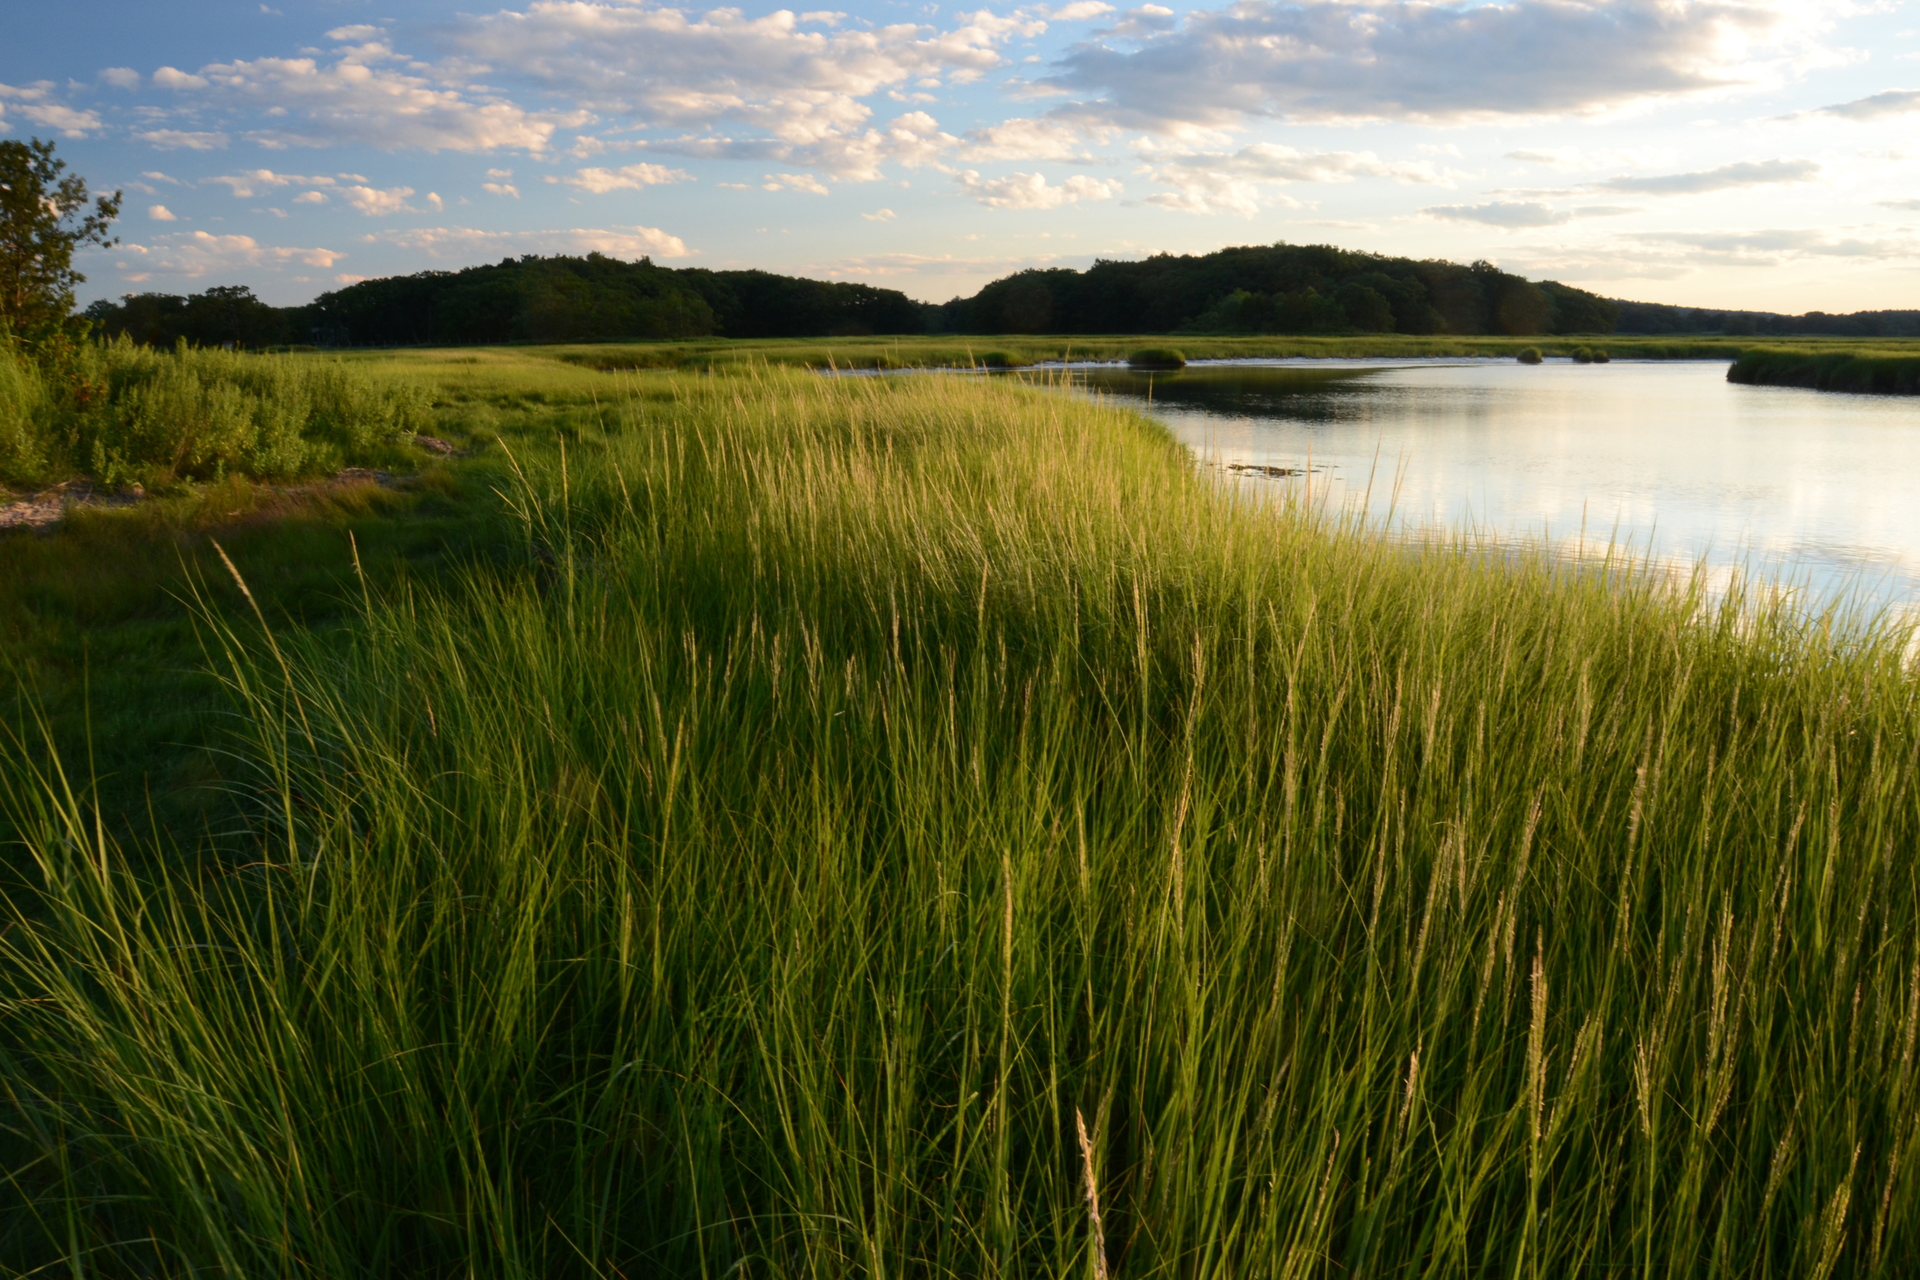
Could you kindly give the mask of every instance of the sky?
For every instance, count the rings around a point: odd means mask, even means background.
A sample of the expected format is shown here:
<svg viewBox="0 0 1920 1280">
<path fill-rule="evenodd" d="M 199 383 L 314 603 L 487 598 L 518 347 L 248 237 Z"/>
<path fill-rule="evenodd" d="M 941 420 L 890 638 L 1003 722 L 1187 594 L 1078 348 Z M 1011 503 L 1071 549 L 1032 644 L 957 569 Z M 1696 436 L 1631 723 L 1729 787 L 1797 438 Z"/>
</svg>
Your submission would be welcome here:
<svg viewBox="0 0 1920 1280">
<path fill-rule="evenodd" d="M 872 0 L 840 10 L 674 7 L 645 0 L 531 0 L 498 9 L 416 0 L 218 0 L 169 5 L 112 0 L 12 1 L 0 9 L 0 138 L 47 137 L 96 191 L 125 191 L 118 246 L 85 252 L 80 300 L 241 284 L 282 305 L 367 277 L 460 267 L 528 253 L 604 253 L 674 266 L 747 267 L 890 287 L 931 302 L 968 294 L 1013 270 L 1281 241 L 1495 264 L 1622 298 L 1790 312 L 1920 307 L 1920 0 L 1498 0 L 1488 3 L 1327 0 L 1123 8 L 1098 0 L 971 9 L 907 0 Z"/>
</svg>

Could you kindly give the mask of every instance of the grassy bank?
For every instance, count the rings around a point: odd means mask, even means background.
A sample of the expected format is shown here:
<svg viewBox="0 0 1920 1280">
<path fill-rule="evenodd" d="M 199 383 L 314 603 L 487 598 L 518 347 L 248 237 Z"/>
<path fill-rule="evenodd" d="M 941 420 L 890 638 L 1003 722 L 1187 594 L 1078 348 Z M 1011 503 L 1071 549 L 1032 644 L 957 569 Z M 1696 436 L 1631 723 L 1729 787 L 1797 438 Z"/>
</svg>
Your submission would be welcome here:
<svg viewBox="0 0 1920 1280">
<path fill-rule="evenodd" d="M 382 442 L 375 457 L 400 475 L 395 484 L 256 481 L 241 476 L 150 485 L 148 500 L 121 509 L 78 507 L 53 531 L 0 531 L 0 721 L 23 725 L 19 691 L 28 691 L 65 751 L 97 765 L 102 800 L 124 830 L 158 821 L 177 830 L 220 824 L 229 805 L 220 767 L 227 700 L 209 674 L 189 603 L 196 589 L 209 593 L 224 608 L 244 608 L 212 545 L 218 541 L 240 566 L 274 625 L 330 634 L 348 625 L 360 595 L 353 568 L 353 545 L 375 586 L 438 576 L 450 565 L 519 554 L 495 491 L 512 481 L 504 444 L 534 459 L 551 455 L 558 439 L 596 431 L 596 396 L 621 391 L 620 378 L 513 353 L 481 365 L 458 353 L 435 362 L 352 357 L 352 379 L 375 388 L 397 385 L 433 404 L 421 428 L 458 448 L 452 459 Z M 0 814 L 0 843 L 8 837 L 7 819 Z"/>
<path fill-rule="evenodd" d="M 1909 349 L 1800 350 L 1769 347 L 1745 350 L 1728 370 L 1729 381 L 1751 384 L 1801 387 L 1829 391 L 1882 394 L 1920 395 L 1920 351 Z"/>
<path fill-rule="evenodd" d="M 996 379 L 825 380 L 772 372 L 652 379 L 565 421 L 566 452 L 522 450 L 511 561 L 367 593 L 352 629 L 324 643 L 283 625 L 270 643 L 244 609 L 203 620 L 240 714 L 231 776 L 252 806 L 248 833 L 162 852 L 105 839 L 41 753 L 10 751 L 1 783 L 39 875 L 0 944 L 0 1070 L 6 1082 L 0 1260 L 22 1270 L 68 1257 L 100 1274 L 877 1276 L 1166 1275 L 1671 1273 L 1894 1276 L 1920 1248 L 1915 1048 L 1920 1026 L 1920 789 L 1915 692 L 1894 637 L 1853 639 L 1788 614 L 1716 612 L 1652 588 L 1387 543 L 1232 500 L 1141 418 Z"/>
</svg>

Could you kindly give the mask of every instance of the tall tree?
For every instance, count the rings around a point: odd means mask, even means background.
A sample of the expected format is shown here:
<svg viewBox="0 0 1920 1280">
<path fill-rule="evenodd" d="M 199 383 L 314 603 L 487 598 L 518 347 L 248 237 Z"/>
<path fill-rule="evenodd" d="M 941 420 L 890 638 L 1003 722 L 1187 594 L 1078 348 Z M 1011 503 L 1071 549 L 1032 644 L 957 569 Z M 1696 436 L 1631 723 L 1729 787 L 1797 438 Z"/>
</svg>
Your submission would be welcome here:
<svg viewBox="0 0 1920 1280">
<path fill-rule="evenodd" d="M 37 139 L 28 142 L 0 141 L 0 321 L 21 332 L 63 320 L 73 308 L 74 286 L 86 279 L 71 265 L 75 248 L 88 243 L 106 247 L 118 242 L 107 230 L 120 211 L 123 193 L 99 197 L 89 209 L 87 184 L 81 176 L 65 174 L 66 164 L 54 156 L 54 143 Z"/>
</svg>

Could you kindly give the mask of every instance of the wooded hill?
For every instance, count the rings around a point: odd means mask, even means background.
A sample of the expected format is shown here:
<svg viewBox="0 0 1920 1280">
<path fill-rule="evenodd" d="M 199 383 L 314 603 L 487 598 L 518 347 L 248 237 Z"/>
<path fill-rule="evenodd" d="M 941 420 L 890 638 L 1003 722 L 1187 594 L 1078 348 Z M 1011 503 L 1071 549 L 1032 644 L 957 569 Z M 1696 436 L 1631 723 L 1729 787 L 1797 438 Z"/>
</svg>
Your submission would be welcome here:
<svg viewBox="0 0 1920 1280">
<path fill-rule="evenodd" d="M 1059 268 L 1022 271 L 988 284 L 976 296 L 931 306 L 895 290 L 745 270 L 676 269 L 599 255 L 508 258 L 496 264 L 363 281 L 323 294 L 303 307 L 273 308 L 237 285 L 187 296 L 151 293 L 95 302 L 84 313 L 101 331 L 155 344 L 378 346 L 921 334 L 1169 334 L 1412 334 L 1807 333 L 1889 336 L 1920 333 L 1920 312 L 1784 315 L 1623 303 L 1553 281 L 1531 282 L 1482 261 L 1466 265 L 1284 243 L 1229 248 L 1203 255 L 1157 255 L 1138 261 L 1097 261 L 1087 270 Z"/>
<path fill-rule="evenodd" d="M 953 331 L 979 333 L 1318 333 L 1373 332 L 1530 335 L 1544 333 L 1611 332 L 1616 317 L 1612 304 L 1599 296 L 1553 282 L 1534 284 L 1483 261 L 1464 266 L 1440 260 L 1417 260 L 1317 246 L 1276 245 L 1229 248 L 1201 256 L 1160 254 L 1140 261 L 1097 261 L 1089 270 L 1029 270 L 989 284 L 973 298 L 941 307 Z"/>
<path fill-rule="evenodd" d="M 690 338 L 712 335 L 763 337 L 923 332 L 923 306 L 899 292 L 860 284 L 825 282 L 764 272 L 661 268 L 646 258 L 629 262 L 594 253 L 583 257 L 524 257 L 452 272 L 436 271 L 362 281 L 321 295 L 306 306 L 275 309 L 243 287 L 216 288 L 189 297 L 149 293 L 93 303 L 84 314 L 108 334 L 125 332 L 139 342 L 169 344 L 183 337 L 193 344 L 362 346 L 454 345 Z"/>
</svg>

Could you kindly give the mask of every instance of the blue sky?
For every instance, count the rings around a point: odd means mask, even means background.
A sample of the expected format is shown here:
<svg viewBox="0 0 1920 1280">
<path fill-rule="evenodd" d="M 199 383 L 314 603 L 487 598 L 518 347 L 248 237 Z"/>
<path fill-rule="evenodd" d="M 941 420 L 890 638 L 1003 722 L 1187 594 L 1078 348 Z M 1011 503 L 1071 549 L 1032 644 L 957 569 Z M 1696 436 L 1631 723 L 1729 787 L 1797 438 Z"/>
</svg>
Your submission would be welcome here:
<svg viewBox="0 0 1920 1280">
<path fill-rule="evenodd" d="M 629 0 L 538 0 L 496 9 L 355 0 L 147 4 L 70 0 L 0 9 L 0 137 L 48 136 L 97 189 L 127 191 L 119 247 L 86 256 L 83 298 L 245 283 L 273 302 L 297 302 L 356 278 L 472 264 L 523 253 L 600 251 L 680 266 L 751 267 L 884 285 L 939 301 L 1019 268 L 1281 240 L 1471 260 L 1631 298 L 1795 311 L 1920 305 L 1920 4 L 1739 0 L 1505 0 L 1501 4 L 1344 0 L 1123 8 L 1097 0 L 973 9 L 887 0 L 828 10 L 678 8 Z"/>
</svg>

